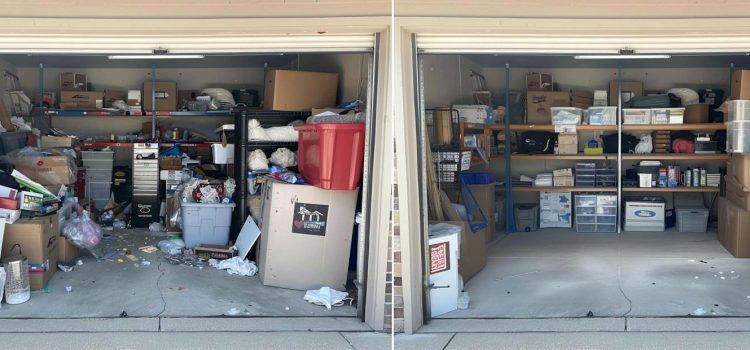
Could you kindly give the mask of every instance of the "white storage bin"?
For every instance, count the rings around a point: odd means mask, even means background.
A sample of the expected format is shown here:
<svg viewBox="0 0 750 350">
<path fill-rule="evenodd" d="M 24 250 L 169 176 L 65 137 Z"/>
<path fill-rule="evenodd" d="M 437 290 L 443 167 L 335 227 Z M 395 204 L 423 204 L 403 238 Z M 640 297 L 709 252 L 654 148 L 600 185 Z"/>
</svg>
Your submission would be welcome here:
<svg viewBox="0 0 750 350">
<path fill-rule="evenodd" d="M 586 119 L 590 125 L 615 125 L 617 117 L 617 106 L 602 106 L 600 107 L 589 107 L 586 111 Z"/>
<path fill-rule="evenodd" d="M 709 210 L 704 207 L 695 207 L 691 208 L 687 207 L 676 208 L 676 215 L 678 230 L 680 232 L 706 232 L 709 215 Z"/>
<path fill-rule="evenodd" d="M 114 159 L 91 159 L 89 160 L 83 160 L 83 165 L 88 169 L 94 169 L 107 170 L 112 171 L 114 162 Z"/>
<path fill-rule="evenodd" d="M 183 237 L 187 248 L 193 248 L 200 244 L 216 244 L 223 245 L 228 244 L 232 213 L 235 203 L 224 204 L 222 203 L 213 204 L 199 203 L 181 202 L 181 209 Z"/>
<path fill-rule="evenodd" d="M 685 108 L 652 108 L 652 124 L 683 124 Z"/>
<path fill-rule="evenodd" d="M 112 182 L 112 169 L 86 169 L 86 182 Z"/>
<path fill-rule="evenodd" d="M 726 150 L 730 153 L 750 153 L 750 121 L 734 121 L 725 123 L 727 126 L 727 141 Z"/>
<path fill-rule="evenodd" d="M 738 121 L 750 121 L 750 100 L 733 100 L 727 102 L 728 108 L 728 116 L 725 121 L 727 122 Z"/>
<path fill-rule="evenodd" d="M 623 109 L 623 124 L 651 124 L 651 109 Z"/>
<path fill-rule="evenodd" d="M 551 119 L 553 125 L 571 125 L 580 124 L 581 120 L 583 116 L 583 109 L 574 107 L 551 107 Z"/>
<path fill-rule="evenodd" d="M 88 160 L 100 160 L 113 159 L 114 155 L 114 151 L 81 151 L 81 159 L 85 161 Z"/>
<path fill-rule="evenodd" d="M 234 164 L 234 144 L 227 144 L 225 147 L 221 144 L 212 144 L 213 164 Z"/>
</svg>

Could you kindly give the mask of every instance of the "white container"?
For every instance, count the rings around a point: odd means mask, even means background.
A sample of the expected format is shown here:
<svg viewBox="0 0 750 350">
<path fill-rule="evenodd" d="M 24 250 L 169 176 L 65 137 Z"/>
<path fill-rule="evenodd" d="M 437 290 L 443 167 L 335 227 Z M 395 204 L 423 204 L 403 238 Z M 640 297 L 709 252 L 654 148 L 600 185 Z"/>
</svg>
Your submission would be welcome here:
<svg viewBox="0 0 750 350">
<path fill-rule="evenodd" d="M 458 297 L 460 292 L 458 267 L 458 263 L 460 248 L 459 243 L 461 227 L 444 223 L 442 224 L 429 225 L 428 229 L 429 235 L 429 252 L 430 256 L 429 275 L 429 282 L 434 288 L 430 288 L 430 295 L 431 313 L 433 317 L 438 316 L 457 309 L 458 305 Z"/>
<path fill-rule="evenodd" d="M 652 175 L 654 174 L 648 173 L 640 173 L 638 174 L 639 178 L 639 187 L 644 188 L 648 188 L 652 187 L 652 180 L 653 182 Z"/>
<path fill-rule="evenodd" d="M 734 121 L 725 123 L 727 126 L 727 141 L 726 150 L 730 153 L 750 153 L 750 121 Z"/>
<path fill-rule="evenodd" d="M 225 147 L 221 144 L 212 144 L 213 164 L 234 164 L 234 144 L 227 144 Z"/>
<path fill-rule="evenodd" d="M 580 124 L 583 116 L 584 110 L 580 108 L 572 107 L 550 107 L 551 115 L 552 125 L 573 125 Z"/>
<path fill-rule="evenodd" d="M 664 231 L 665 227 L 665 202 L 647 201 L 626 201 L 625 210 L 625 231 Z"/>
<path fill-rule="evenodd" d="M 92 169 L 107 170 L 112 171 L 114 163 L 114 159 L 91 159 L 87 160 L 82 161 L 84 167 L 88 169 Z"/>
<path fill-rule="evenodd" d="M 750 100 L 733 100 L 727 102 L 728 108 L 728 116 L 725 122 L 740 121 L 750 121 Z"/>
<path fill-rule="evenodd" d="M 81 159 L 85 161 L 88 160 L 98 160 L 113 159 L 114 155 L 114 151 L 81 151 Z"/>
<path fill-rule="evenodd" d="M 112 182 L 112 170 L 108 169 L 86 169 L 86 182 Z"/>
<path fill-rule="evenodd" d="M 454 105 L 451 107 L 457 111 L 460 119 L 462 119 L 466 122 L 469 123 L 492 124 L 492 110 L 489 106 L 483 105 Z"/>
<path fill-rule="evenodd" d="M 623 109 L 623 124 L 651 124 L 651 109 Z"/>
<path fill-rule="evenodd" d="M 111 188 L 111 182 L 90 182 L 86 181 L 86 197 L 94 202 L 97 209 L 101 210 L 105 207 L 110 198 Z"/>
<path fill-rule="evenodd" d="M 599 107 L 591 106 L 586 111 L 586 119 L 590 125 L 615 125 L 617 117 L 617 106 L 603 106 Z"/>
<path fill-rule="evenodd" d="M 224 245 L 228 243 L 231 223 L 232 211 L 236 204 L 232 203 L 225 204 L 221 203 L 214 204 L 200 203 L 180 202 L 181 209 L 183 237 L 187 248 L 193 248 L 200 244 L 213 244 Z"/>
<path fill-rule="evenodd" d="M 652 108 L 652 124 L 683 124 L 685 108 Z"/>
</svg>

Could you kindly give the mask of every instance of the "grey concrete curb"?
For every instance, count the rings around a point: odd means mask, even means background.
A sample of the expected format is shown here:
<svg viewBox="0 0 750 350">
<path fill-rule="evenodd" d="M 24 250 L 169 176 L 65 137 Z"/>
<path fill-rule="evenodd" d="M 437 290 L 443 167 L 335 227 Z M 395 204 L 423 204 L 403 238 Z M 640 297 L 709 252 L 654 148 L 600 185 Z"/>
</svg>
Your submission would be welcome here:
<svg viewBox="0 0 750 350">
<path fill-rule="evenodd" d="M 372 331 L 367 325 L 356 318 L 350 317 L 291 317 L 234 318 L 229 317 L 225 318 L 161 318 L 161 331 L 166 332 L 201 331 L 219 332 L 224 331 L 243 331 L 252 332 L 275 331 L 343 331 L 347 332 Z"/>
<path fill-rule="evenodd" d="M 33 333 L 64 332 L 159 332 L 159 318 L 84 318 L 82 319 L 0 319 L 0 333 Z"/>
<path fill-rule="evenodd" d="M 666 331 L 671 332 L 719 332 L 723 331 L 736 332 L 741 331 L 745 332 L 750 331 L 750 318 L 628 318 L 627 323 L 627 330 L 633 332 L 662 332 Z"/>
<path fill-rule="evenodd" d="M 434 319 L 428 324 L 419 329 L 418 333 L 467 333 L 490 332 L 504 333 L 511 332 L 621 332 L 625 330 L 625 318 L 561 318 L 559 319 Z"/>
</svg>

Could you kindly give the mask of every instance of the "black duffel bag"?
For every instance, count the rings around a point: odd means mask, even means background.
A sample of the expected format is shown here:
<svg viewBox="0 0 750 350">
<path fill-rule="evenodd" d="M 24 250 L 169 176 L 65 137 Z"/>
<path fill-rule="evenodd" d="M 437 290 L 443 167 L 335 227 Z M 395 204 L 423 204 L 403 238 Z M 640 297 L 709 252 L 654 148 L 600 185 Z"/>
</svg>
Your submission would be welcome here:
<svg viewBox="0 0 750 350">
<path fill-rule="evenodd" d="M 550 154 L 554 153 L 554 148 L 557 137 L 557 133 L 542 131 L 529 131 L 521 133 L 521 137 L 518 141 L 519 145 L 518 146 L 519 152 L 523 154 Z"/>
</svg>

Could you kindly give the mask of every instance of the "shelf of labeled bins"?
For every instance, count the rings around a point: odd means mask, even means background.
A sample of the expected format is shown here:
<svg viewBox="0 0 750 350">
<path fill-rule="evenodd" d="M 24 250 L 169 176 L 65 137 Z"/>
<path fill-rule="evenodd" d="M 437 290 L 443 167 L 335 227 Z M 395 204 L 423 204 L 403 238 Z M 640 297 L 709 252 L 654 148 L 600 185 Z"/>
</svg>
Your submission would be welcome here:
<svg viewBox="0 0 750 350">
<path fill-rule="evenodd" d="M 554 132 L 556 125 L 549 124 L 541 125 L 517 124 L 510 125 L 511 131 L 517 132 L 518 131 L 547 131 Z M 617 131 L 617 125 L 575 125 L 577 131 Z M 494 130 L 504 130 L 504 125 L 499 124 L 497 125 L 491 125 L 490 128 Z"/>
<path fill-rule="evenodd" d="M 724 153 L 708 154 L 680 153 L 651 153 L 647 154 L 622 154 L 622 160 L 711 160 L 724 161 L 728 159 L 728 154 Z"/>
<path fill-rule="evenodd" d="M 579 160 L 617 160 L 617 154 L 586 155 L 587 154 L 573 154 L 569 155 L 565 154 L 513 154 L 511 157 L 512 160 Z"/>
<path fill-rule="evenodd" d="M 647 131 L 662 130 L 679 131 L 683 130 L 694 131 L 711 131 L 724 130 L 726 129 L 726 125 L 722 123 L 695 123 L 691 124 L 628 124 L 622 125 L 622 131 Z"/>
<path fill-rule="evenodd" d="M 61 110 L 54 109 L 45 111 L 49 115 L 68 117 L 82 117 L 87 116 L 110 117 L 139 116 L 151 116 L 152 112 L 130 112 L 101 110 Z M 227 110 L 221 111 L 210 111 L 202 112 L 180 111 L 156 111 L 156 117 L 192 116 L 209 117 L 229 117 L 233 116 L 232 112 Z"/>
<path fill-rule="evenodd" d="M 719 187 L 650 187 L 652 188 L 644 187 L 623 187 L 622 190 L 624 192 L 704 192 L 712 193 L 721 191 Z"/>
<path fill-rule="evenodd" d="M 617 187 L 513 187 L 513 192 L 617 192 Z"/>
</svg>

